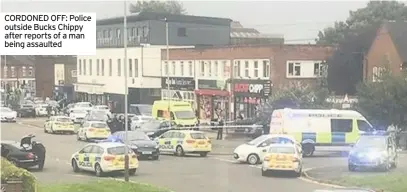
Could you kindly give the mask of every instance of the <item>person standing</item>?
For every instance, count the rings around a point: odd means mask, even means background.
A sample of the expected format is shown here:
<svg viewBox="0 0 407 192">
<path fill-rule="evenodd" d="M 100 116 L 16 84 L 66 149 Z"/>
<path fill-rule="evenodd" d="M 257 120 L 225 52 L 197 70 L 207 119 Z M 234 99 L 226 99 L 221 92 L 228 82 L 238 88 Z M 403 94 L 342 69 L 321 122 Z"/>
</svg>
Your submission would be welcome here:
<svg viewBox="0 0 407 192">
<path fill-rule="evenodd" d="M 222 140 L 223 138 L 223 133 L 224 121 L 221 115 L 220 117 L 219 115 L 218 120 L 218 127 L 219 125 L 217 136 L 217 140 Z"/>
</svg>

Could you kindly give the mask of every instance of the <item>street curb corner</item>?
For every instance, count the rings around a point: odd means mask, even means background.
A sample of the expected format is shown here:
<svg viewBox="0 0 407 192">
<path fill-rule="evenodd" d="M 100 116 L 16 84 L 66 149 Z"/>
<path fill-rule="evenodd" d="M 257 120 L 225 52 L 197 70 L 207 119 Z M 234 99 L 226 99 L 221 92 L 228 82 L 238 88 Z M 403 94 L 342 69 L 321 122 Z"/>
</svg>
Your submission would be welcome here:
<svg viewBox="0 0 407 192">
<path fill-rule="evenodd" d="M 308 169 L 303 171 L 301 176 L 300 179 L 306 182 L 312 183 L 324 186 L 336 188 L 347 188 L 344 186 L 339 185 L 328 183 L 330 182 L 323 181 L 310 176 L 309 175 L 307 172 L 312 170 L 316 168 L 310 168 Z"/>
</svg>

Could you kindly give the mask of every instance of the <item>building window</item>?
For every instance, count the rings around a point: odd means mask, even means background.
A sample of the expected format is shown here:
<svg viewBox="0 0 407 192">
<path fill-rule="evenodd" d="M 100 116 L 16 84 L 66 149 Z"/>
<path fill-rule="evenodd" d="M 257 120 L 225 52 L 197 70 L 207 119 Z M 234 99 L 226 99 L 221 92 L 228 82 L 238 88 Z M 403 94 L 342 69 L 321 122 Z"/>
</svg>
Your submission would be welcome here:
<svg viewBox="0 0 407 192">
<path fill-rule="evenodd" d="M 227 77 L 228 75 L 232 75 L 230 73 L 230 67 L 227 65 L 227 61 L 222 61 L 221 70 L 220 70 L 222 75 L 223 72 L 224 75 L 222 76 Z M 225 72 L 229 73 L 230 74 L 224 74 Z"/>
<path fill-rule="evenodd" d="M 176 73 L 176 66 L 174 60 L 172 63 L 172 75 L 175 75 Z"/>
<path fill-rule="evenodd" d="M 82 60 L 80 59 L 79 58 L 78 63 L 79 63 L 77 68 L 78 68 L 79 75 L 82 75 Z"/>
<path fill-rule="evenodd" d="M 185 62 L 181 61 L 180 68 L 181 76 L 184 76 L 184 63 Z"/>
<path fill-rule="evenodd" d="M 109 36 L 108 32 L 109 31 L 105 30 L 103 32 L 103 38 L 108 38 Z"/>
<path fill-rule="evenodd" d="M 109 59 L 109 76 L 112 76 L 112 59 Z"/>
<path fill-rule="evenodd" d="M 109 39 L 113 38 L 113 32 L 110 28 L 108 37 Z"/>
<path fill-rule="evenodd" d="M 3 77 L 6 78 L 7 78 L 8 74 L 8 68 L 9 67 L 5 66 L 3 68 Z"/>
<path fill-rule="evenodd" d="M 121 38 L 121 30 L 120 29 L 116 29 L 116 38 L 119 39 Z"/>
<path fill-rule="evenodd" d="M 100 75 L 99 70 L 100 72 L 100 61 L 98 58 L 97 61 L 96 66 L 97 64 L 96 69 L 97 70 L 96 73 L 97 71 L 96 75 L 99 76 Z"/>
<path fill-rule="evenodd" d="M 208 72 L 208 76 L 211 77 L 212 75 L 212 65 L 211 61 L 208 61 L 207 66 Z"/>
<path fill-rule="evenodd" d="M 178 36 L 181 37 L 186 37 L 187 36 L 187 32 L 186 28 L 182 27 L 183 28 L 178 28 L 177 33 Z"/>
<path fill-rule="evenodd" d="M 133 76 L 138 77 L 139 75 L 138 69 L 139 69 L 138 59 L 134 59 L 135 69 L 135 75 Z"/>
<path fill-rule="evenodd" d="M 129 75 L 128 73 L 129 77 L 131 77 L 133 76 L 133 66 L 132 59 L 129 59 L 128 67 L 129 69 Z"/>
<path fill-rule="evenodd" d="M 324 66 L 325 68 L 324 63 L 314 63 L 314 76 L 319 77 L 324 75 L 325 71 Z"/>
<path fill-rule="evenodd" d="M 93 66 L 92 67 L 93 63 L 92 65 L 92 59 L 89 59 L 89 75 L 92 76 Z"/>
<path fill-rule="evenodd" d="M 258 75 L 259 71 L 258 61 L 254 61 L 254 77 L 259 77 L 259 73 Z"/>
<path fill-rule="evenodd" d="M 15 77 L 16 76 L 15 67 L 12 66 L 11 69 L 11 77 Z"/>
<path fill-rule="evenodd" d="M 164 73 L 165 75 L 169 75 L 169 68 L 167 60 L 165 63 L 164 61 Z"/>
<path fill-rule="evenodd" d="M 87 75 L 87 70 L 86 59 L 83 59 L 83 75 Z"/>
<path fill-rule="evenodd" d="M 241 62 L 240 61 L 236 61 L 234 73 L 235 73 L 235 76 L 240 77 L 241 75 L 241 70 L 240 72 L 241 66 Z"/>
<path fill-rule="evenodd" d="M 249 74 L 249 61 L 245 61 L 245 77 L 250 77 Z"/>
<path fill-rule="evenodd" d="M 214 64 L 214 76 L 217 77 L 218 75 L 219 70 L 218 72 L 219 65 L 218 62 L 219 61 L 215 61 Z"/>
<path fill-rule="evenodd" d="M 187 62 L 190 64 L 188 64 L 189 66 L 189 76 L 193 76 L 193 66 L 192 61 Z"/>
<path fill-rule="evenodd" d="M 104 67 L 105 67 L 104 64 L 104 59 L 101 59 L 101 75 L 104 76 L 104 70 L 105 72 Z"/>
<path fill-rule="evenodd" d="M 269 61 L 267 60 L 263 60 L 263 77 L 269 77 L 270 75 L 270 68 Z"/>
<path fill-rule="evenodd" d="M 121 76 L 121 59 L 117 59 L 117 76 Z"/>
<path fill-rule="evenodd" d="M 375 82 L 381 82 L 381 78 L 385 69 L 386 68 L 380 67 L 373 67 L 373 72 L 372 81 Z"/>
<path fill-rule="evenodd" d="M 202 78 L 205 74 L 205 62 L 203 61 L 201 61 L 201 67 L 200 76 L 202 76 Z"/>
<path fill-rule="evenodd" d="M 33 75 L 34 77 L 33 73 L 34 75 L 33 69 L 34 71 L 33 67 L 29 67 L 28 74 L 28 76 L 32 77 Z"/>
<path fill-rule="evenodd" d="M 24 65 L 22 68 L 22 75 L 24 78 L 27 74 L 26 71 L 26 67 Z"/>
<path fill-rule="evenodd" d="M 147 37 L 149 32 L 148 29 L 147 25 L 146 27 L 145 25 L 143 28 L 143 37 Z"/>
<path fill-rule="evenodd" d="M 137 32 L 135 27 L 134 26 L 131 30 L 131 36 L 133 37 L 138 35 L 136 34 Z"/>
<path fill-rule="evenodd" d="M 142 34 L 142 28 L 137 28 L 137 36 L 141 36 Z"/>
<path fill-rule="evenodd" d="M 288 63 L 288 76 L 292 77 L 294 76 L 298 77 L 296 76 L 301 76 L 301 67 L 300 63 Z"/>
</svg>

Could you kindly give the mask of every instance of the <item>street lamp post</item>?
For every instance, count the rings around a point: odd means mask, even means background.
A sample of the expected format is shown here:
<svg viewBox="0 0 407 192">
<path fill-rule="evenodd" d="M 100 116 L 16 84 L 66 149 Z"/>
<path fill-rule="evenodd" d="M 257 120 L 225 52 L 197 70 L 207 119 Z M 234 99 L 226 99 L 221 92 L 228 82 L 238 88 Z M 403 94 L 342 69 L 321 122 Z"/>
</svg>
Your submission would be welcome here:
<svg viewBox="0 0 407 192">
<path fill-rule="evenodd" d="M 124 18 L 123 23 L 124 21 L 123 28 L 123 35 L 124 55 L 124 63 L 123 61 L 124 67 L 123 65 L 124 71 L 124 85 L 125 93 L 124 104 L 125 108 L 124 108 L 125 128 L 125 164 L 124 169 L 125 181 L 128 182 L 129 180 L 129 154 L 128 127 L 128 90 L 127 63 L 127 10 L 127 1 L 125 0 L 124 3 Z"/>
<path fill-rule="evenodd" d="M 165 22 L 166 36 L 166 57 L 168 69 L 167 74 L 167 95 L 169 96 L 168 101 L 168 113 L 171 114 L 170 110 L 171 100 L 172 96 L 170 92 L 170 77 L 169 70 L 170 72 L 169 65 L 170 67 L 169 58 L 169 29 L 168 22 L 167 18 L 165 18 Z M 172 127 L 171 123 L 169 123 L 169 129 L 173 128 Z M 172 121 L 171 116 L 170 114 L 170 121 Z"/>
</svg>

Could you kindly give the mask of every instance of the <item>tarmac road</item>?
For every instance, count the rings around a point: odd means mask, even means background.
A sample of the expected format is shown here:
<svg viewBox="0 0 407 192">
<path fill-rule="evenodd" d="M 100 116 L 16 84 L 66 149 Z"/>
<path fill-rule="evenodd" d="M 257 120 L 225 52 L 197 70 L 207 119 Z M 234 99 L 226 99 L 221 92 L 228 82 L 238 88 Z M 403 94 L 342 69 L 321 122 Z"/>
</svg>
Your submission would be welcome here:
<svg viewBox="0 0 407 192">
<path fill-rule="evenodd" d="M 211 155 L 205 158 L 197 157 L 181 157 L 166 156 L 162 155 L 159 161 L 141 161 L 139 169 L 136 176 L 130 178 L 131 180 L 144 182 L 168 188 L 177 192 L 188 192 L 192 190 L 196 192 L 219 191 L 223 191 L 246 192 L 250 190 L 254 190 L 262 192 L 270 191 L 295 192 L 310 192 L 316 189 L 325 189 L 326 187 L 310 182 L 306 182 L 302 179 L 290 177 L 287 175 L 276 177 L 262 177 L 258 167 L 241 164 L 236 164 L 230 156 L 225 156 Z M 76 135 L 53 135 L 44 133 L 42 128 L 16 123 L 1 123 L 1 139 L 19 140 L 24 135 L 32 133 L 36 135 L 36 139 L 44 144 L 47 148 L 47 157 L 45 167 L 42 172 L 33 171 L 40 182 L 45 183 L 68 182 L 84 182 L 97 178 L 90 173 L 73 173 L 69 163 L 71 155 L 87 143 L 76 141 Z M 305 167 L 326 166 L 334 164 L 339 158 L 323 157 L 319 157 L 306 159 L 305 163 Z M 122 175 L 111 175 L 111 177 L 122 177 Z"/>
</svg>

